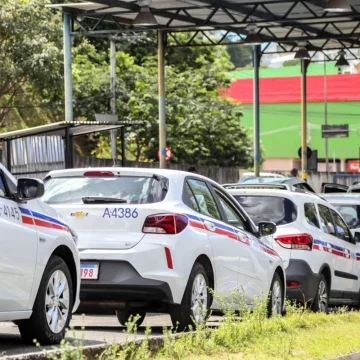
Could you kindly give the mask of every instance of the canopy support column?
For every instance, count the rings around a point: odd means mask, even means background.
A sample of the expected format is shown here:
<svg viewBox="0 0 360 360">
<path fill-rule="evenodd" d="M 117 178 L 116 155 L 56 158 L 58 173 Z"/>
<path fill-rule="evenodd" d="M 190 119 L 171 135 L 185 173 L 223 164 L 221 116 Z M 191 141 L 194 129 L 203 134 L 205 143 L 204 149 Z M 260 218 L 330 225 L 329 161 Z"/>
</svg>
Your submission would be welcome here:
<svg viewBox="0 0 360 360">
<path fill-rule="evenodd" d="M 12 163 L 11 158 L 11 141 L 12 140 L 8 139 L 6 141 L 6 151 L 7 167 L 8 171 L 11 172 Z"/>
<path fill-rule="evenodd" d="M 122 158 L 121 162 L 123 168 L 124 167 L 126 166 L 125 144 L 125 126 L 121 127 L 121 154 Z"/>
<path fill-rule="evenodd" d="M 253 80 L 253 100 L 254 122 L 254 167 L 255 177 L 258 177 L 260 173 L 260 115 L 259 84 L 259 70 L 260 64 L 261 50 L 260 45 L 253 45 L 253 69 L 254 73 Z"/>
<path fill-rule="evenodd" d="M 72 58 L 71 49 L 72 45 L 71 36 L 71 18 L 70 14 L 64 13 L 63 16 L 63 32 L 64 54 L 64 78 L 65 100 L 65 121 L 69 122 L 73 121 L 73 113 L 72 90 Z"/>
<path fill-rule="evenodd" d="M 110 91 L 111 97 L 110 102 L 111 112 L 114 116 L 116 113 L 116 50 L 115 41 L 111 39 L 110 42 Z M 112 130 L 111 133 L 111 147 L 112 159 L 115 161 L 117 158 L 117 130 Z"/>
<path fill-rule="evenodd" d="M 306 181 L 308 176 L 307 171 L 308 162 L 307 151 L 307 75 L 306 77 L 307 72 L 307 68 L 309 64 L 309 60 L 305 59 L 301 59 L 301 70 L 302 74 L 301 79 L 301 118 L 302 140 L 302 148 L 301 152 L 302 156 L 301 155 L 302 179 Z"/>
<path fill-rule="evenodd" d="M 165 49 L 165 32 L 159 29 L 158 34 L 158 78 L 159 114 L 159 152 L 160 168 L 166 168 L 166 119 L 165 96 L 165 65 L 164 61 Z"/>
</svg>

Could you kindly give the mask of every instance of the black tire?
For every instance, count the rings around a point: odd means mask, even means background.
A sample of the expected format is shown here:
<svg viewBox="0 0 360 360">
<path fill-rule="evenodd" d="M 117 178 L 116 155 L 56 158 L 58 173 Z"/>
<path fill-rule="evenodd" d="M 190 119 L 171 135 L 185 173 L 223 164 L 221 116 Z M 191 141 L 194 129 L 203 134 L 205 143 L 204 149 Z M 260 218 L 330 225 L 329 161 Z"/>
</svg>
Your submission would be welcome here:
<svg viewBox="0 0 360 360">
<path fill-rule="evenodd" d="M 124 310 L 117 310 L 116 313 L 117 318 L 119 322 L 122 326 L 126 326 L 126 324 L 129 320 L 133 321 L 133 319 L 137 316 L 138 318 L 136 322 L 135 323 L 137 327 L 137 328 L 141 326 L 146 316 L 146 312 L 140 312 Z M 132 318 L 132 319 L 129 318 L 133 317 Z"/>
<path fill-rule="evenodd" d="M 279 274 L 275 272 L 271 285 L 269 293 L 268 304 L 268 309 L 267 307 L 268 315 L 269 317 L 274 316 L 279 316 L 283 315 L 284 311 L 283 309 L 284 307 L 284 287 Z"/>
<path fill-rule="evenodd" d="M 327 281 L 324 275 L 322 273 L 319 278 L 319 280 L 315 295 L 314 294 L 314 299 L 311 307 L 312 311 L 317 312 L 321 312 L 328 313 L 329 311 L 328 305 L 329 303 L 329 289 Z"/>
<path fill-rule="evenodd" d="M 206 309 L 202 315 L 203 319 L 199 321 L 206 322 L 209 315 L 209 310 L 211 301 L 211 297 L 209 291 L 209 280 L 208 275 L 204 267 L 199 263 L 195 263 L 191 272 L 190 275 L 181 304 L 172 306 L 170 313 L 171 319 L 174 327 L 177 331 L 181 331 L 189 329 L 189 327 L 196 327 L 197 324 L 196 321 L 194 323 L 194 314 L 192 308 L 192 296 L 194 283 L 198 276 L 202 276 L 206 284 L 205 288 L 202 292 L 206 297 Z"/>
<path fill-rule="evenodd" d="M 73 298 L 73 291 L 71 275 L 67 266 L 63 259 L 54 255 L 50 259 L 45 269 L 38 291 L 33 308 L 32 316 L 26 320 L 22 320 L 18 322 L 20 333 L 24 342 L 30 344 L 34 344 L 34 339 L 42 345 L 52 345 L 59 344 L 65 335 L 65 332 L 68 327 L 72 316 Z M 62 271 L 66 278 L 68 284 L 69 296 L 69 310 L 67 316 L 67 318 L 61 331 L 57 332 L 53 332 L 50 328 L 47 321 L 45 307 L 46 309 L 46 296 L 50 279 L 54 273 L 59 270 Z"/>
</svg>

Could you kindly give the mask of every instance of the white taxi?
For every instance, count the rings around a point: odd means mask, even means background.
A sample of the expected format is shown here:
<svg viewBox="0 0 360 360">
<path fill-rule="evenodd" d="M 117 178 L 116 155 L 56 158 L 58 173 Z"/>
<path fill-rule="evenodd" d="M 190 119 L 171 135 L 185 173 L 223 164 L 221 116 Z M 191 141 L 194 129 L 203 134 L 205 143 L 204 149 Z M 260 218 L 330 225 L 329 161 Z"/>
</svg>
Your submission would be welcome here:
<svg viewBox="0 0 360 360">
<path fill-rule="evenodd" d="M 273 221 L 277 226 L 277 231 L 269 240 L 274 248 L 280 255 L 284 261 L 286 273 L 287 296 L 292 300 L 296 300 L 310 304 L 313 310 L 327 312 L 330 305 L 359 305 L 360 297 L 360 247 L 351 233 L 346 223 L 334 206 L 318 196 L 312 193 L 288 184 L 279 183 L 253 185 L 229 184 L 224 186 L 236 199 L 256 224 L 260 221 Z"/>
<path fill-rule="evenodd" d="M 82 280 L 80 294 L 82 311 L 109 309 L 116 312 L 120 324 L 125 324 L 130 315 L 140 314 L 138 325 L 142 322 L 147 312 L 157 312 L 170 313 L 174 326 L 181 330 L 192 324 L 192 320 L 203 321 L 210 307 L 216 308 L 220 306 L 213 298 L 210 289 L 214 289 L 218 296 L 231 298 L 233 292 L 243 287 L 247 304 L 252 305 L 255 297 L 272 293 L 268 313 L 282 313 L 284 305 L 284 277 L 283 262 L 275 251 L 261 241 L 261 235 L 273 233 L 276 228 L 274 224 L 266 222 L 259 223 L 257 228 L 236 202 L 221 186 L 207 178 L 191 173 L 169 170 L 121 168 L 113 167 L 63 170 L 50 172 L 45 180 L 45 193 L 43 200 L 55 208 L 78 233 L 82 273 Z"/>
<path fill-rule="evenodd" d="M 25 342 L 32 344 L 35 338 L 41 345 L 56 344 L 62 340 L 71 318 L 72 312 L 76 311 L 79 305 L 80 271 L 80 264 L 78 252 L 76 245 L 76 235 L 59 217 L 54 209 L 38 200 L 44 194 L 44 184 L 38 180 L 25 178 L 17 181 L 0 163 L 0 229 L 1 233 L 0 242 L 0 321 L 14 321 L 18 326 L 22 337 Z"/>
</svg>

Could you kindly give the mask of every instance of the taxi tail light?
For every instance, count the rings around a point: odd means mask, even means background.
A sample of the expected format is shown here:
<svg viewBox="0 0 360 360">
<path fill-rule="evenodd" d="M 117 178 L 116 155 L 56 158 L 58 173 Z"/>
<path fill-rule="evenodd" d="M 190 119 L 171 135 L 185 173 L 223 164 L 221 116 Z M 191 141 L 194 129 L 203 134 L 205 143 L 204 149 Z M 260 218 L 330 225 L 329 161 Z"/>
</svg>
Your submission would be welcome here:
<svg viewBox="0 0 360 360">
<path fill-rule="evenodd" d="M 313 239 L 311 235 L 307 234 L 291 234 L 289 235 L 282 235 L 276 236 L 275 240 L 279 243 L 279 245 L 283 247 L 288 249 L 303 250 L 307 250 L 311 251 L 312 249 Z"/>
<path fill-rule="evenodd" d="M 286 286 L 292 288 L 301 286 L 300 285 L 300 283 L 296 281 L 287 281 L 286 284 Z"/>
<path fill-rule="evenodd" d="M 83 176 L 92 177 L 110 177 L 114 176 L 114 173 L 111 171 L 88 171 L 84 172 Z"/>
<path fill-rule="evenodd" d="M 187 216 L 180 214 L 158 214 L 154 215 L 148 216 L 145 220 L 142 231 L 143 233 L 158 234 L 178 234 L 182 232 L 187 226 L 189 221 Z"/>
</svg>

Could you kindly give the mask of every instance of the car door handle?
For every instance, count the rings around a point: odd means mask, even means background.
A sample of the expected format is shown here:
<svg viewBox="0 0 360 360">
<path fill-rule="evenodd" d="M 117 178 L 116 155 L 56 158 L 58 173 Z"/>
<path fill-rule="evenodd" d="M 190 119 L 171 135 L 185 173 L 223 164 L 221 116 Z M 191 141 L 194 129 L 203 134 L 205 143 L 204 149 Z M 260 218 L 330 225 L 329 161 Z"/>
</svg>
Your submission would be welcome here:
<svg viewBox="0 0 360 360">
<path fill-rule="evenodd" d="M 214 224 L 212 222 L 208 221 L 205 220 L 204 223 L 205 227 L 209 230 L 213 232 L 217 229 L 216 228 Z"/>
</svg>

